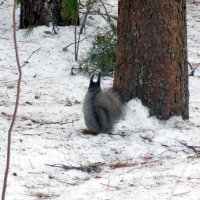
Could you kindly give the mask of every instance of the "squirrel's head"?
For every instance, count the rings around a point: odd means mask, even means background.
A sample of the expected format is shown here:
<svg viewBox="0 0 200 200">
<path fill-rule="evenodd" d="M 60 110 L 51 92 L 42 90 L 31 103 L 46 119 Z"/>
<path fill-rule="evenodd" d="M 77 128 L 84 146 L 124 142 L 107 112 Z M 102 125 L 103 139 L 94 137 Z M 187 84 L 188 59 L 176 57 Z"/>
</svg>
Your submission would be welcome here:
<svg viewBox="0 0 200 200">
<path fill-rule="evenodd" d="M 100 83 L 101 75 L 99 71 L 97 81 L 95 82 L 93 81 L 95 74 L 92 75 L 90 79 L 90 82 L 88 90 L 90 92 L 92 92 L 96 94 L 100 92 L 101 90 Z"/>
</svg>

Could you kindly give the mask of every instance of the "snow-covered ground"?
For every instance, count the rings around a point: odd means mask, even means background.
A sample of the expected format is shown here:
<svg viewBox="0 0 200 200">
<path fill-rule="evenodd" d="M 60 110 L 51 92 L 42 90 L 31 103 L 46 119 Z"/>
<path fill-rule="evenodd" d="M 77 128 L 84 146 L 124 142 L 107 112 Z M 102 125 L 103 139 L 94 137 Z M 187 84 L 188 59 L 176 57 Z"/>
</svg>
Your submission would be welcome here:
<svg viewBox="0 0 200 200">
<path fill-rule="evenodd" d="M 148 116 L 148 109 L 142 106 L 140 100 L 136 99 L 127 104 L 125 118 L 116 125 L 113 135 L 101 134 L 97 136 L 83 135 L 78 130 L 85 127 L 83 119 L 82 108 L 83 99 L 87 89 L 89 81 L 88 77 L 79 75 L 75 76 L 70 75 L 71 67 L 76 64 L 74 60 L 74 45 L 70 46 L 67 52 L 63 52 L 62 48 L 74 41 L 74 27 L 61 27 L 58 35 L 45 34 L 52 28 L 44 27 L 36 27 L 29 36 L 25 37 L 25 30 L 18 30 L 17 34 L 21 64 L 28 60 L 27 64 L 22 68 L 23 76 L 19 110 L 12 136 L 12 142 L 11 163 L 7 191 L 7 200 L 29 200 L 42 199 L 65 200 L 176 200 L 200 200 L 200 154 L 189 148 L 183 144 L 193 146 L 200 152 L 200 125 L 200 69 L 195 70 L 195 76 L 189 77 L 190 91 L 190 121 L 184 121 L 176 117 L 164 122 Z M 0 8 L 1 17 L 0 22 L 0 159 L 0 191 L 2 187 L 6 157 L 7 134 L 14 108 L 18 73 L 15 58 L 12 31 L 12 0 L 7 0 Z M 188 0 L 187 8 L 188 30 L 188 48 L 189 60 L 194 66 L 200 62 L 200 3 L 195 4 Z M 77 170 L 67 170 L 47 165 L 61 164 L 77 167 L 101 162 L 100 170 L 89 173 Z M 89 22 L 86 28 L 86 34 L 81 37 L 83 38 L 92 33 L 96 27 L 106 23 L 99 17 Z M 80 44 L 80 57 L 85 55 L 90 45 L 91 37 L 89 37 Z M 109 12 L 117 13 L 117 0 L 110 0 L 108 6 Z M 112 86 L 112 78 L 104 77 L 101 86 L 105 88 Z M 34 50 L 36 52 L 28 59 Z"/>
</svg>

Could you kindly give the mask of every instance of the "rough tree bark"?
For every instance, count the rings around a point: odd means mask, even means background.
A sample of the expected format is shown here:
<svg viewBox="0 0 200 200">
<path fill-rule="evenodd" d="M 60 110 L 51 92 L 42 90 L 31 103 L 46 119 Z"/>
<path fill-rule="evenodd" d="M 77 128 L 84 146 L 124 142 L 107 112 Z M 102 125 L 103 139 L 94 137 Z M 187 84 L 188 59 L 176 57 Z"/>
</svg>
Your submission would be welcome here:
<svg viewBox="0 0 200 200">
<path fill-rule="evenodd" d="M 183 119 L 188 119 L 189 117 L 188 105 L 189 101 L 188 80 L 187 49 L 186 13 L 186 1 L 184 0 L 175 1 L 171 0 L 147 0 L 119 0 L 118 35 L 118 43 L 116 53 L 117 60 L 115 69 L 114 88 L 118 91 L 121 96 L 123 101 L 127 101 L 135 97 L 140 98 L 143 104 L 150 108 L 150 115 L 155 115 L 161 119 L 167 119 L 174 115 L 182 115 Z"/>
<path fill-rule="evenodd" d="M 47 13 L 44 13 L 45 7 L 45 0 L 23 0 L 20 7 L 20 28 L 25 28 L 42 25 L 46 24 Z"/>
</svg>

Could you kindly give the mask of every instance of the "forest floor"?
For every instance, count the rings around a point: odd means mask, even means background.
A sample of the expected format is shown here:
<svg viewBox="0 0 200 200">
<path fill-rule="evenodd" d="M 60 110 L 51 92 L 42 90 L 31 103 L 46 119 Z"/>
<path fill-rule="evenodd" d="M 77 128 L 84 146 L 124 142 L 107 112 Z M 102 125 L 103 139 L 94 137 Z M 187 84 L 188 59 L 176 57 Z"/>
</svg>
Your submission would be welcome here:
<svg viewBox="0 0 200 200">
<path fill-rule="evenodd" d="M 126 115 L 116 126 L 113 135 L 99 134 L 98 136 L 82 135 L 80 129 L 85 127 L 82 110 L 83 101 L 90 79 L 84 75 L 70 76 L 71 67 L 77 65 L 74 59 L 74 45 L 69 46 L 67 53 L 61 49 L 74 41 L 74 27 L 59 27 L 59 35 L 48 34 L 52 28 L 43 26 L 36 28 L 26 37 L 26 30 L 18 30 L 17 35 L 20 59 L 23 73 L 19 109 L 12 137 L 11 162 L 6 196 L 8 200 L 31 200 L 42 199 L 65 200 L 177 200 L 200 200 L 200 69 L 196 68 L 194 76 L 189 76 L 190 104 L 190 120 L 184 121 L 178 117 L 174 117 L 166 122 L 158 120 L 154 117 L 149 117 L 148 109 L 144 107 L 138 99 L 131 100 L 126 106 Z M 6 159 L 7 133 L 9 128 L 14 107 L 18 74 L 13 42 L 12 23 L 12 0 L 7 0 L 0 7 L 1 18 L 0 23 L 0 192 L 2 188 Z M 188 51 L 189 60 L 194 68 L 200 61 L 200 2 L 187 1 Z M 89 37 L 80 43 L 79 58 L 84 57 L 91 44 L 91 39 L 97 26 L 105 26 L 106 22 L 100 17 L 92 16 L 86 27 L 86 33 L 81 38 Z M 117 0 L 111 0 L 106 4 L 110 13 L 117 14 Z M 112 87 L 112 78 L 104 77 L 102 81 L 102 88 Z M 78 169 L 62 169 L 67 166 L 81 167 Z"/>
</svg>

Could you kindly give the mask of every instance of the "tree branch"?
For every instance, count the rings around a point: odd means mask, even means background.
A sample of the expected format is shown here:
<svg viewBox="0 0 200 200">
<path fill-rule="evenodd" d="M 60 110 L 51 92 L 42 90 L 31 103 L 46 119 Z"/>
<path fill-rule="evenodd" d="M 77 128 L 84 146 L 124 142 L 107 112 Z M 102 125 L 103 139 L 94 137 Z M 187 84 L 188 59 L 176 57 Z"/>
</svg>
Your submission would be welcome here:
<svg viewBox="0 0 200 200">
<path fill-rule="evenodd" d="M 94 31 L 90 34 L 77 42 L 76 43 L 78 43 L 79 41 L 79 43 L 85 40 L 90 37 L 96 32 L 97 32 L 98 28 L 96 29 L 94 30 L 96 31 Z M 68 47 L 69 47 L 74 44 L 75 44 L 75 42 L 73 42 L 71 43 L 65 47 L 64 46 L 63 51 L 68 51 Z"/>
<path fill-rule="evenodd" d="M 7 151 L 6 169 L 5 170 L 3 186 L 2 195 L 2 200 L 6 199 L 5 198 L 6 189 L 7 185 L 8 174 L 9 172 L 10 160 L 11 142 L 12 131 L 13 129 L 16 117 L 19 104 L 20 90 L 22 74 L 22 72 L 19 59 L 17 43 L 16 32 L 16 0 L 14 0 L 13 11 L 13 35 L 14 43 L 16 58 L 17 65 L 19 74 L 18 79 L 17 90 L 15 106 L 13 115 L 9 130 L 8 131 Z"/>
</svg>

